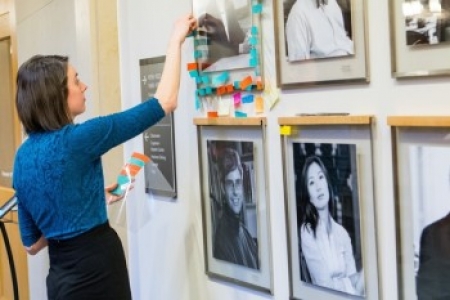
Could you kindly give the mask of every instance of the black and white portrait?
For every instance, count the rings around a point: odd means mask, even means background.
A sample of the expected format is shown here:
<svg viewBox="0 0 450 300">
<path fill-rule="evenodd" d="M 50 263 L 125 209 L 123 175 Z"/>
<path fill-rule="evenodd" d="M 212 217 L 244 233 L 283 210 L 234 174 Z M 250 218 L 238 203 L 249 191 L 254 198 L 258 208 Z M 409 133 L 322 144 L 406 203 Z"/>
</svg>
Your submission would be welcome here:
<svg viewBox="0 0 450 300">
<path fill-rule="evenodd" d="M 410 46 L 426 44 L 437 44 L 450 41 L 450 0 L 404 0 L 402 8 L 403 8 L 403 14 L 405 19 L 406 43 Z"/>
<path fill-rule="evenodd" d="M 258 251 L 258 234 L 255 189 L 253 142 L 208 140 L 207 146 L 211 210 L 212 246 L 213 258 L 248 268 L 259 270 L 260 266 Z"/>
<path fill-rule="evenodd" d="M 450 148 L 435 146 L 410 146 L 410 174 L 411 202 L 413 214 L 414 256 L 417 295 L 419 300 L 432 299 L 450 299 L 450 291 L 449 277 L 450 271 L 450 209 Z"/>
<path fill-rule="evenodd" d="M 209 72 L 216 71 L 220 71 L 243 68 L 248 68 L 250 59 L 250 43 L 252 20 L 252 4 L 250 0 L 194 0 L 194 11 L 198 19 L 198 34 L 195 49 L 198 56 L 197 59 L 201 71 Z"/>
<path fill-rule="evenodd" d="M 283 0 L 283 5 L 287 59 L 290 62 L 331 57 L 348 56 L 354 54 L 354 44 L 352 38 L 352 29 L 351 0 Z"/>
<path fill-rule="evenodd" d="M 361 296 L 365 296 L 360 229 L 360 215 L 356 150 L 356 145 L 350 144 L 310 143 L 293 143 L 293 156 L 295 179 L 295 185 L 300 266 L 300 277 L 302 282 L 341 292 Z"/>
</svg>

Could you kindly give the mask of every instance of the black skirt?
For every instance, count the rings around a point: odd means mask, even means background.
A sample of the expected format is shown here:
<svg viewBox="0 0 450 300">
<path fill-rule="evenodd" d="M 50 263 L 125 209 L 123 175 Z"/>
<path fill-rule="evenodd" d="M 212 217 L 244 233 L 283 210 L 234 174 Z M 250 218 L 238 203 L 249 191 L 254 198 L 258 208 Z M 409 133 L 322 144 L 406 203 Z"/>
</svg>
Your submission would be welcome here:
<svg viewBox="0 0 450 300">
<path fill-rule="evenodd" d="M 50 269 L 47 279 L 47 291 L 49 300 L 99 300 L 103 299 L 108 300 L 131 300 L 131 293 L 124 251 L 120 240 L 116 232 L 110 227 L 108 223 L 92 228 L 91 230 L 76 237 L 65 240 L 49 240 Z"/>
</svg>

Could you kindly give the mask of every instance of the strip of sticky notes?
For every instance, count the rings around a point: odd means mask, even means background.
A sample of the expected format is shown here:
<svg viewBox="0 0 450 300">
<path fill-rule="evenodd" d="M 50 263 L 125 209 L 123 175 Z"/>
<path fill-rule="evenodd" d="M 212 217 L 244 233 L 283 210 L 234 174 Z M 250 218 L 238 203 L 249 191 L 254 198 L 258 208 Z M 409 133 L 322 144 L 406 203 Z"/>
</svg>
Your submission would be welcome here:
<svg viewBox="0 0 450 300">
<path fill-rule="evenodd" d="M 145 165 L 147 163 L 150 161 L 150 158 L 144 154 L 136 152 L 134 152 L 131 156 L 126 164 L 122 168 L 117 178 L 117 183 L 118 185 L 116 189 L 111 192 L 112 194 L 120 196 L 124 194 L 127 189 L 133 181 L 135 177 Z"/>
<path fill-rule="evenodd" d="M 208 57 L 208 46 L 211 42 L 205 29 L 200 27 L 189 36 L 194 37 L 194 56 L 195 62 L 187 63 L 187 69 L 191 78 L 195 80 L 197 87 L 194 97 L 195 101 L 195 109 L 200 110 L 206 107 L 208 117 L 212 118 L 224 116 L 229 116 L 233 113 L 235 117 L 247 117 L 248 113 L 245 112 L 244 106 L 251 106 L 254 112 L 259 114 L 264 112 L 265 95 L 263 95 L 264 85 L 261 79 L 259 47 L 260 36 L 259 30 L 257 26 L 252 26 L 247 33 L 247 43 L 250 48 L 248 65 L 252 70 L 253 73 L 238 79 L 232 77 L 229 71 L 215 72 L 202 72 L 202 68 L 207 65 Z M 252 0 L 251 13 L 253 16 L 259 18 L 263 10 L 263 6 L 260 0 Z M 210 104 L 205 104 L 205 102 L 210 102 L 212 98 L 217 102 L 212 109 Z"/>
</svg>

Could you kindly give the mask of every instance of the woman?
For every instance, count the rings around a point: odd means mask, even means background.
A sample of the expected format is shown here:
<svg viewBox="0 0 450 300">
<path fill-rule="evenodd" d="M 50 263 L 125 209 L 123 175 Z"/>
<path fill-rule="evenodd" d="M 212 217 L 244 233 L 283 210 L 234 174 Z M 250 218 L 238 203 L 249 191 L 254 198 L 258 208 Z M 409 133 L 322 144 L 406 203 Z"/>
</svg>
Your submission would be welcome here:
<svg viewBox="0 0 450 300">
<path fill-rule="evenodd" d="M 355 262 L 350 238 L 346 230 L 334 220 L 331 214 L 333 194 L 330 179 L 327 170 L 318 156 L 311 156 L 306 159 L 302 171 L 299 197 L 300 201 L 300 211 L 299 215 L 301 256 L 304 256 L 309 274 L 312 283 L 316 285 L 356 295 L 363 295 L 364 291 L 363 282 L 361 274 L 356 271 Z"/>
<path fill-rule="evenodd" d="M 169 43 L 164 70 L 155 97 L 126 111 L 90 120 L 81 124 L 74 124 L 74 119 L 85 111 L 85 93 L 87 86 L 79 80 L 76 69 L 69 63 L 67 57 L 37 55 L 25 62 L 18 70 L 16 104 L 19 117 L 28 136 L 17 152 L 14 167 L 13 185 L 18 199 L 19 222 L 22 241 L 28 253 L 33 255 L 49 245 L 50 268 L 47 280 L 48 299 L 132 299 L 122 244 L 116 233 L 109 225 L 107 218 L 101 156 L 112 148 L 138 135 L 176 108 L 180 79 L 181 48 L 186 36 L 197 27 L 195 19 L 189 14 L 177 20 Z M 121 199 L 108 194 L 110 202 Z M 106 188 L 107 193 L 115 189 L 113 185 Z"/>
</svg>

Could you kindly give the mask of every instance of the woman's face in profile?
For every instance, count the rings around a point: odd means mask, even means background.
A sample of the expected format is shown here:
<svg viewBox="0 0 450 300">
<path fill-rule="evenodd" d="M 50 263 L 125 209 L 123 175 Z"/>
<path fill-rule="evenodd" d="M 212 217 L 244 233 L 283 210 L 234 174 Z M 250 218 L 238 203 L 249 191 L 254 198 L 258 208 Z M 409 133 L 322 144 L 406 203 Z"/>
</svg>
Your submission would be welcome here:
<svg viewBox="0 0 450 300">
<path fill-rule="evenodd" d="M 310 201 L 314 206 L 318 210 L 326 209 L 328 206 L 329 196 L 329 192 L 327 179 L 321 167 L 314 161 L 309 167 L 306 174 L 307 186 L 308 192 L 310 197 Z"/>
</svg>

